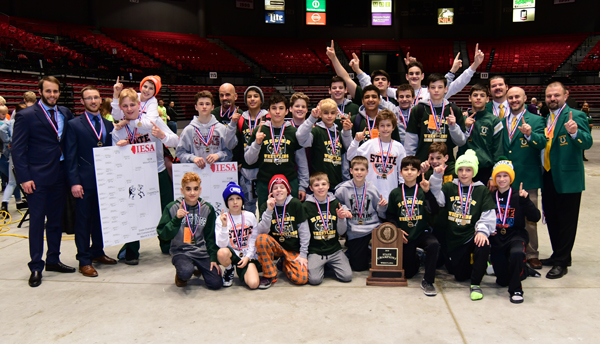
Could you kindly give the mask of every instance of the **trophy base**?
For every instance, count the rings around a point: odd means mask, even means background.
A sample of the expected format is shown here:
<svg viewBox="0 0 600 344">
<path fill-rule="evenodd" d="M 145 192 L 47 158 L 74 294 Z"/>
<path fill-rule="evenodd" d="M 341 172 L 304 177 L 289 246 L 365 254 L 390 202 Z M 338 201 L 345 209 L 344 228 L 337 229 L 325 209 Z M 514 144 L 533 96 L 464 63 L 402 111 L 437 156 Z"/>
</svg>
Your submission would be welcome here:
<svg viewBox="0 0 600 344">
<path fill-rule="evenodd" d="M 369 286 L 407 286 L 407 281 L 404 275 L 404 270 L 400 270 L 392 271 L 388 270 L 370 269 L 369 277 L 367 277 L 366 284 Z"/>
</svg>

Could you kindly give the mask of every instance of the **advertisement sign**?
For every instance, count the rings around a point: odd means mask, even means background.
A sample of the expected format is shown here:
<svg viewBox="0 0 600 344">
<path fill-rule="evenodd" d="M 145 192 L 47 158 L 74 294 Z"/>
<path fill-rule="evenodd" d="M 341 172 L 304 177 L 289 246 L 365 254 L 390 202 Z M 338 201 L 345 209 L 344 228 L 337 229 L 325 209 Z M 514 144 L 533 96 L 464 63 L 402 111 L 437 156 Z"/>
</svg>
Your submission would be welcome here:
<svg viewBox="0 0 600 344">
<path fill-rule="evenodd" d="M 326 13 L 311 12 L 307 12 L 306 15 L 306 25 L 326 25 Z"/>
<path fill-rule="evenodd" d="M 438 20 L 438 25 L 453 25 L 454 17 L 454 9 L 452 8 L 439 8 L 438 11 L 438 17 L 437 22 Z"/>
<path fill-rule="evenodd" d="M 376 1 L 372 0 L 371 3 L 372 13 L 391 13 L 392 11 L 392 1 Z"/>
<path fill-rule="evenodd" d="M 236 8 L 247 9 L 254 9 L 254 0 L 236 0 Z"/>
<path fill-rule="evenodd" d="M 524 8 L 522 9 L 514 9 L 513 12 L 513 22 L 531 22 L 535 20 L 535 8 Z"/>
<path fill-rule="evenodd" d="M 265 23 L 270 24 L 284 24 L 285 22 L 284 15 L 284 11 L 265 11 Z"/>
<path fill-rule="evenodd" d="M 326 12 L 326 1 L 324 0 L 306 0 L 306 11 L 309 12 Z"/>
<path fill-rule="evenodd" d="M 521 8 L 534 8 L 535 6 L 535 0 L 513 0 L 513 7 L 514 9 Z"/>
<path fill-rule="evenodd" d="M 285 9 L 285 0 L 265 0 L 265 10 L 270 11 L 284 11 Z"/>
<path fill-rule="evenodd" d="M 372 25 L 375 26 L 391 26 L 392 24 L 392 14 L 390 13 L 372 13 Z"/>
</svg>

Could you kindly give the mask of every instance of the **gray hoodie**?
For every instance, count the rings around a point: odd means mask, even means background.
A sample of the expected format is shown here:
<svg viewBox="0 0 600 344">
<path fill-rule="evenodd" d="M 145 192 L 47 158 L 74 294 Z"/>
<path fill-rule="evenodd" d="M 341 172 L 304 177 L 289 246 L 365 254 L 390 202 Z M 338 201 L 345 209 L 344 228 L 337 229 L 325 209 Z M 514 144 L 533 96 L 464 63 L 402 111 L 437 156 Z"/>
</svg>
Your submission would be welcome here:
<svg viewBox="0 0 600 344">
<path fill-rule="evenodd" d="M 348 229 L 347 234 L 349 240 L 363 237 L 371 233 L 373 229 L 382 224 L 378 217 L 385 218 L 386 206 L 379 206 L 380 196 L 379 192 L 372 183 L 365 182 L 364 187 L 357 188 L 356 192 L 359 202 L 356 199 L 353 180 L 349 180 L 338 185 L 335 190 L 335 197 L 352 213 L 353 217 L 347 220 Z M 364 210 L 359 218 L 359 204 L 362 199 L 365 185 L 367 189 L 366 200 L 362 205 Z M 358 220 L 362 220 L 362 224 L 358 225 Z"/>
<path fill-rule="evenodd" d="M 219 158 L 218 162 L 222 162 L 231 161 L 233 155 L 229 149 L 226 140 L 226 127 L 217 121 L 214 115 L 211 115 L 210 121 L 206 124 L 201 123 L 195 115 L 193 119 L 182 131 L 179 143 L 176 149 L 176 154 L 182 163 L 192 163 L 196 157 L 206 158 L 209 154 L 217 154 Z M 208 146 L 203 143 L 196 132 L 198 130 L 204 139 L 208 139 L 210 130 L 213 125 L 215 126 L 213 134 Z M 209 151 L 206 151 L 207 146 Z"/>
</svg>

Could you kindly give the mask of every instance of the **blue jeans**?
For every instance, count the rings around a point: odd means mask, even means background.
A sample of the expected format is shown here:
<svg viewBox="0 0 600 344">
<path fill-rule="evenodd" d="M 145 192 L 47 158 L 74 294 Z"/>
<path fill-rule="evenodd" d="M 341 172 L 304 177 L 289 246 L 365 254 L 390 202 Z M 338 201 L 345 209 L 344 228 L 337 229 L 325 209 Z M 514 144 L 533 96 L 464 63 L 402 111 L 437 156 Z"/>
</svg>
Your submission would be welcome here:
<svg viewBox="0 0 600 344">
<path fill-rule="evenodd" d="M 0 172 L 5 173 L 9 178 L 6 188 L 4 192 L 2 202 L 7 202 L 10 200 L 10 196 L 14 195 L 16 201 L 19 202 L 21 201 L 21 191 L 17 188 L 16 179 L 13 172 L 13 166 L 12 159 L 8 161 L 4 155 L 0 159 Z"/>
</svg>

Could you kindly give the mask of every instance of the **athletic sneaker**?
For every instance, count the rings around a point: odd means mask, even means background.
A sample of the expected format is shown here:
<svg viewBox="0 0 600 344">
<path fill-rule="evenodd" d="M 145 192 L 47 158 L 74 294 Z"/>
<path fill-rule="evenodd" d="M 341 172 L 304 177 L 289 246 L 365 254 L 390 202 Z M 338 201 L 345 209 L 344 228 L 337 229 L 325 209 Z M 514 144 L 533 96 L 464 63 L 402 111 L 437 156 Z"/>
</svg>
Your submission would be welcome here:
<svg viewBox="0 0 600 344">
<path fill-rule="evenodd" d="M 258 287 L 258 289 L 266 289 L 270 288 L 272 284 L 274 284 L 277 280 L 276 278 L 272 278 L 260 277 L 260 283 Z"/>
<path fill-rule="evenodd" d="M 223 287 L 229 287 L 233 284 L 233 280 L 235 271 L 235 269 L 232 264 L 230 268 L 225 269 L 225 270 L 223 274 Z"/>
<path fill-rule="evenodd" d="M 513 303 L 523 303 L 524 299 L 522 290 L 521 292 L 517 292 L 513 293 L 510 297 L 510 302 Z"/>
<path fill-rule="evenodd" d="M 483 294 L 482 290 L 479 285 L 471 285 L 470 292 L 471 290 L 471 300 L 474 301 L 480 300 L 483 298 Z"/>
<path fill-rule="evenodd" d="M 437 294 L 437 292 L 435 286 L 432 284 L 423 279 L 421 283 L 421 289 L 423 290 L 425 295 L 430 296 L 436 296 Z"/>
</svg>

